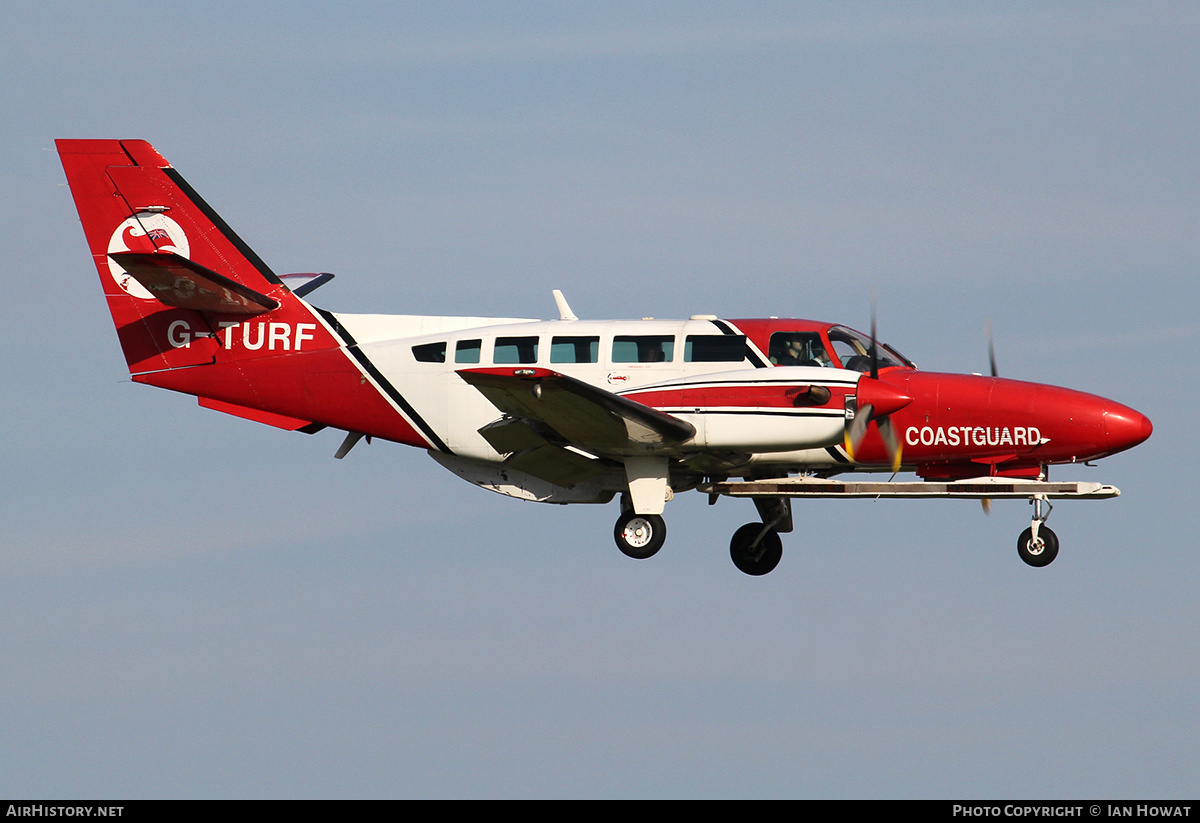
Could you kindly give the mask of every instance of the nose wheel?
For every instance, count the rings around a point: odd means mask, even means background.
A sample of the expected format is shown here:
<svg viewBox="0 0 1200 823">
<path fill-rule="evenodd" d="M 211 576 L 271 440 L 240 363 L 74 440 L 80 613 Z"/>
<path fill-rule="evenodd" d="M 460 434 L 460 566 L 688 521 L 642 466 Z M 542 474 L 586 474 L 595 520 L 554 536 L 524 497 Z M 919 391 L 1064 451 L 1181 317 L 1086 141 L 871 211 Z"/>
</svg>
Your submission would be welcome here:
<svg viewBox="0 0 1200 823">
<path fill-rule="evenodd" d="M 1056 534 L 1048 527 L 1041 525 L 1035 538 L 1032 527 L 1025 529 L 1018 539 L 1017 546 L 1018 554 L 1024 562 L 1033 567 L 1043 567 L 1050 564 L 1057 556 L 1059 544 Z"/>
</svg>

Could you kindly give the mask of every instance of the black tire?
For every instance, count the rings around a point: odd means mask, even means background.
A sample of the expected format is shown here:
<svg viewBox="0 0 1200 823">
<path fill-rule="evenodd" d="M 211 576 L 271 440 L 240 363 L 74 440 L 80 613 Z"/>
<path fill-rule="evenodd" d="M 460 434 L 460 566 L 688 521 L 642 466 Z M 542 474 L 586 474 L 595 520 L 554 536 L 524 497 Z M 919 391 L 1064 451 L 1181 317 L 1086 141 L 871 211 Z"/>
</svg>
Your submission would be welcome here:
<svg viewBox="0 0 1200 823">
<path fill-rule="evenodd" d="M 631 511 L 621 514 L 617 521 L 614 530 L 614 539 L 619 549 L 627 556 L 636 559 L 647 559 L 656 554 L 665 542 L 666 528 L 664 519 L 659 515 L 639 515 Z"/>
<path fill-rule="evenodd" d="M 730 555 L 735 566 L 743 573 L 754 576 L 761 576 L 773 571 L 782 558 L 782 541 L 777 531 L 771 528 L 752 551 L 750 546 L 763 528 L 763 523 L 748 523 L 735 531 L 730 544 Z"/>
<path fill-rule="evenodd" d="M 1039 527 L 1038 534 L 1041 543 L 1040 547 L 1033 544 L 1032 535 L 1032 528 L 1028 528 L 1023 531 L 1017 541 L 1018 554 L 1025 563 L 1034 567 L 1043 567 L 1048 565 L 1056 558 L 1059 548 L 1059 542 L 1055 533 L 1044 524 Z"/>
</svg>

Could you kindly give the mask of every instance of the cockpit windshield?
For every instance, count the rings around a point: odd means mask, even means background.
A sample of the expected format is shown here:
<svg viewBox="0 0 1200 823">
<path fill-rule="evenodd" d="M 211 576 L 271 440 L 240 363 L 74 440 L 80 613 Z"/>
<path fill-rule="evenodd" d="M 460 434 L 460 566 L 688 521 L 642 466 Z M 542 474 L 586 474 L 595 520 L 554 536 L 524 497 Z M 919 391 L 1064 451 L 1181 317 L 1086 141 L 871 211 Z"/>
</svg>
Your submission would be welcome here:
<svg viewBox="0 0 1200 823">
<path fill-rule="evenodd" d="M 829 329 L 828 336 L 835 353 L 845 369 L 868 373 L 871 368 L 871 341 L 869 336 L 843 326 L 836 326 Z M 876 352 L 877 369 L 893 367 L 913 367 L 912 363 L 889 347 L 877 341 Z"/>
</svg>

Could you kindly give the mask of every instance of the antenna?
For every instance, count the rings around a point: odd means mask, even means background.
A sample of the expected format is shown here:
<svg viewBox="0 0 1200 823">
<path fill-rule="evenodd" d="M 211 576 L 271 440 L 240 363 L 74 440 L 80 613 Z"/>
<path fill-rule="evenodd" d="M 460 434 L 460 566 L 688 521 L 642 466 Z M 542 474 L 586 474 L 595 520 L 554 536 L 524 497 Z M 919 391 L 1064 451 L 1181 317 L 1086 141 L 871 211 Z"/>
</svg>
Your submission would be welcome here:
<svg viewBox="0 0 1200 823">
<path fill-rule="evenodd" d="M 573 313 L 566 300 L 562 292 L 557 289 L 553 289 L 552 294 L 559 312 L 559 319 L 566 321 L 578 320 L 578 317 Z"/>
</svg>

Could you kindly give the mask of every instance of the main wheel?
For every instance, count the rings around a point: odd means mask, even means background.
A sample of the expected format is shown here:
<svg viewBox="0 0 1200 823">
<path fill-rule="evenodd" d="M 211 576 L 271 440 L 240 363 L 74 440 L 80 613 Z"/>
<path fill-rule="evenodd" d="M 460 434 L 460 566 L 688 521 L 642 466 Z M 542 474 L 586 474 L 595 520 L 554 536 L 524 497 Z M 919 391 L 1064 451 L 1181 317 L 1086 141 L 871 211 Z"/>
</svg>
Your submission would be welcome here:
<svg viewBox="0 0 1200 823">
<path fill-rule="evenodd" d="M 1024 562 L 1033 567 L 1043 567 L 1048 565 L 1056 558 L 1059 547 L 1059 542 L 1055 533 L 1044 524 L 1039 527 L 1037 541 L 1033 541 L 1032 528 L 1028 528 L 1023 531 L 1017 541 L 1018 554 Z"/>
<path fill-rule="evenodd" d="M 631 511 L 623 514 L 617 520 L 614 531 L 615 542 L 620 550 L 626 555 L 635 559 L 646 559 L 657 553 L 664 543 L 666 535 L 665 519 L 658 515 L 639 515 Z"/>
<path fill-rule="evenodd" d="M 773 529 L 768 530 L 759 543 L 752 549 L 752 544 L 763 528 L 763 523 L 749 523 L 739 528 L 732 537 L 730 547 L 731 558 L 735 566 L 746 575 L 759 576 L 769 573 L 778 565 L 782 556 L 782 541 L 777 531 Z"/>
</svg>

